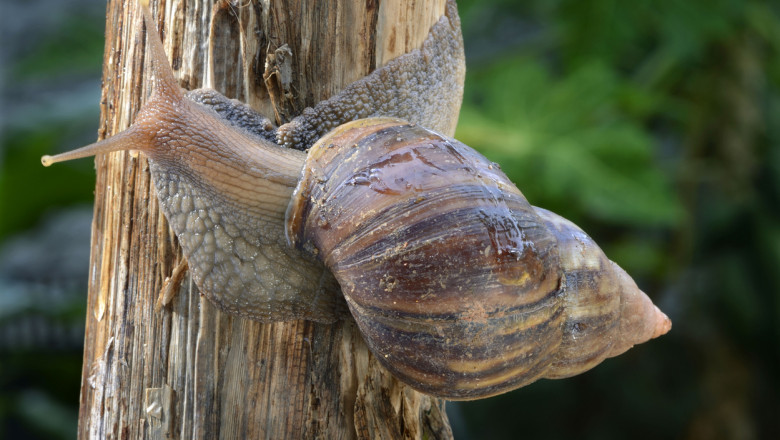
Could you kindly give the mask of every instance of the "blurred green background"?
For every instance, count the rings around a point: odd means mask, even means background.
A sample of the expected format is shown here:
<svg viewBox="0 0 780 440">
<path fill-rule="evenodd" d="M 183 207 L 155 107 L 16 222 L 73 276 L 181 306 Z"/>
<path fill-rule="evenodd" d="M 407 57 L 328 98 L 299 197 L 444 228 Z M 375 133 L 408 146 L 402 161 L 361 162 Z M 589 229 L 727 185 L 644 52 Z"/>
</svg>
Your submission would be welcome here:
<svg viewBox="0 0 780 440">
<path fill-rule="evenodd" d="M 609 257 L 626 269 L 675 323 L 670 334 L 602 364 L 584 375 L 560 381 L 545 380 L 484 402 L 448 403 L 451 421 L 459 438 L 780 438 L 780 36 L 780 5 L 771 2 L 726 0 L 638 0 L 633 2 L 557 0 L 497 1 L 460 0 L 468 67 L 466 91 L 457 137 L 497 161 L 533 204 L 550 209 L 576 222 L 598 241 Z M 0 362 L 0 438 L 73 438 L 76 427 L 94 170 L 91 161 L 76 161 L 43 170 L 39 156 L 93 141 L 98 126 L 105 3 L 92 0 L 2 2 L 0 58 Z"/>
</svg>

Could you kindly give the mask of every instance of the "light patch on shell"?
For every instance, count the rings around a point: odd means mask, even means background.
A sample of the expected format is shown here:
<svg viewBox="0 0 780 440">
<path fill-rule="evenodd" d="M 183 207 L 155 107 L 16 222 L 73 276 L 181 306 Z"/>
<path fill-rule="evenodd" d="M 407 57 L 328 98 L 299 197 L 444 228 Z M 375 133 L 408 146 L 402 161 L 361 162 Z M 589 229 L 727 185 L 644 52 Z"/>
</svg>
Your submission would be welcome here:
<svg viewBox="0 0 780 440">
<path fill-rule="evenodd" d="M 511 286 L 517 286 L 521 287 L 527 285 L 531 280 L 531 275 L 527 272 L 523 272 L 521 276 L 519 277 L 507 278 L 509 277 L 500 277 L 498 281 L 504 285 Z"/>
<path fill-rule="evenodd" d="M 558 239 L 560 244 L 559 249 L 562 267 L 566 270 L 601 270 L 603 253 L 593 240 L 583 231 L 573 223 L 549 211 L 536 208 L 548 223 Z M 545 215 L 545 213 L 549 213 L 554 215 Z"/>
</svg>

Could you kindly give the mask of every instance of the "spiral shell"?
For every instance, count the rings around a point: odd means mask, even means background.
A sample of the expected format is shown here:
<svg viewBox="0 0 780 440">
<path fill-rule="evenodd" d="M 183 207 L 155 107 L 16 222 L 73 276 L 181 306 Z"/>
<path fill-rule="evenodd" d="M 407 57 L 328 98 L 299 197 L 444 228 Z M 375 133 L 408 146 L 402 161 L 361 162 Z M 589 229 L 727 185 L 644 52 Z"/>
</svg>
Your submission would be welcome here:
<svg viewBox="0 0 780 440">
<path fill-rule="evenodd" d="M 423 392 L 450 399 L 475 399 L 508 391 L 543 377 L 564 377 L 588 369 L 612 353 L 620 325 L 622 299 L 613 278 L 613 265 L 579 229 L 554 214 L 543 211 L 544 220 L 498 167 L 464 144 L 424 128 L 393 119 L 369 119 L 345 124 L 322 138 L 312 147 L 287 215 L 287 234 L 291 242 L 318 255 L 335 275 L 369 347 L 383 365 L 402 381 Z M 566 261 L 561 261 L 561 241 L 567 250 Z M 581 346 L 574 342 L 581 337 L 587 342 Z"/>
</svg>

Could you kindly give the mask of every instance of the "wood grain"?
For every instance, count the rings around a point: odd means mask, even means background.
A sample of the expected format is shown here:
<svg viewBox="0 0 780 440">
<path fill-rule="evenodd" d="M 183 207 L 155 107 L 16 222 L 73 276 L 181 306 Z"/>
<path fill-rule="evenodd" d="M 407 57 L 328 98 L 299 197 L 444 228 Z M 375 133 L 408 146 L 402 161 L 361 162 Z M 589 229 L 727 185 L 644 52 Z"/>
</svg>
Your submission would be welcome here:
<svg viewBox="0 0 780 440">
<path fill-rule="evenodd" d="M 176 241 L 159 209 L 144 156 L 114 153 L 95 158 L 97 173 L 79 430 L 79 438 L 451 438 L 443 402 L 413 391 L 390 376 L 371 355 L 352 321 L 329 326 L 300 321 L 267 325 L 222 314 L 200 296 L 187 275 L 171 305 L 155 313 L 156 296 L 181 259 Z M 151 5 L 174 70 L 184 88 L 212 87 L 284 122 L 395 56 L 420 44 L 432 23 L 443 13 L 443 0 L 409 2 L 413 5 L 388 7 L 389 2 L 341 0 L 333 3 L 312 0 L 256 1 L 201 1 L 161 0 Z M 144 39 L 138 31 L 138 12 L 131 2 L 108 1 L 100 139 L 127 128 L 148 92 L 144 74 Z"/>
</svg>

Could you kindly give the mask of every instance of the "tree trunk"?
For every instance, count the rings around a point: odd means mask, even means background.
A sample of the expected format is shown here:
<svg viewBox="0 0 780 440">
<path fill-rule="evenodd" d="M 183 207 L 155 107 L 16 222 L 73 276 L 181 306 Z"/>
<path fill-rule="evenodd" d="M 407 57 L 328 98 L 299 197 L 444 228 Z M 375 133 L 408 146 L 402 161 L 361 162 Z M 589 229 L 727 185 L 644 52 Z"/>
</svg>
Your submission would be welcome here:
<svg viewBox="0 0 780 440">
<path fill-rule="evenodd" d="M 121 152 L 96 157 L 97 178 L 79 429 L 79 438 L 451 438 L 443 402 L 416 392 L 395 380 L 373 358 L 352 321 L 323 325 L 304 321 L 264 324 L 223 314 L 200 295 L 187 274 L 172 304 L 155 312 L 157 296 L 182 258 L 176 240 L 159 208 L 145 158 Z M 247 103 L 281 123 L 402 53 L 420 46 L 429 28 L 444 12 L 444 0 L 416 1 L 401 5 L 372 1 L 342 0 L 332 2 L 292 0 L 183 2 L 162 0 L 151 4 L 170 60 L 183 88 L 210 87 Z M 145 96 L 144 39 L 140 36 L 135 2 L 108 1 L 101 138 L 127 128 Z"/>
</svg>

